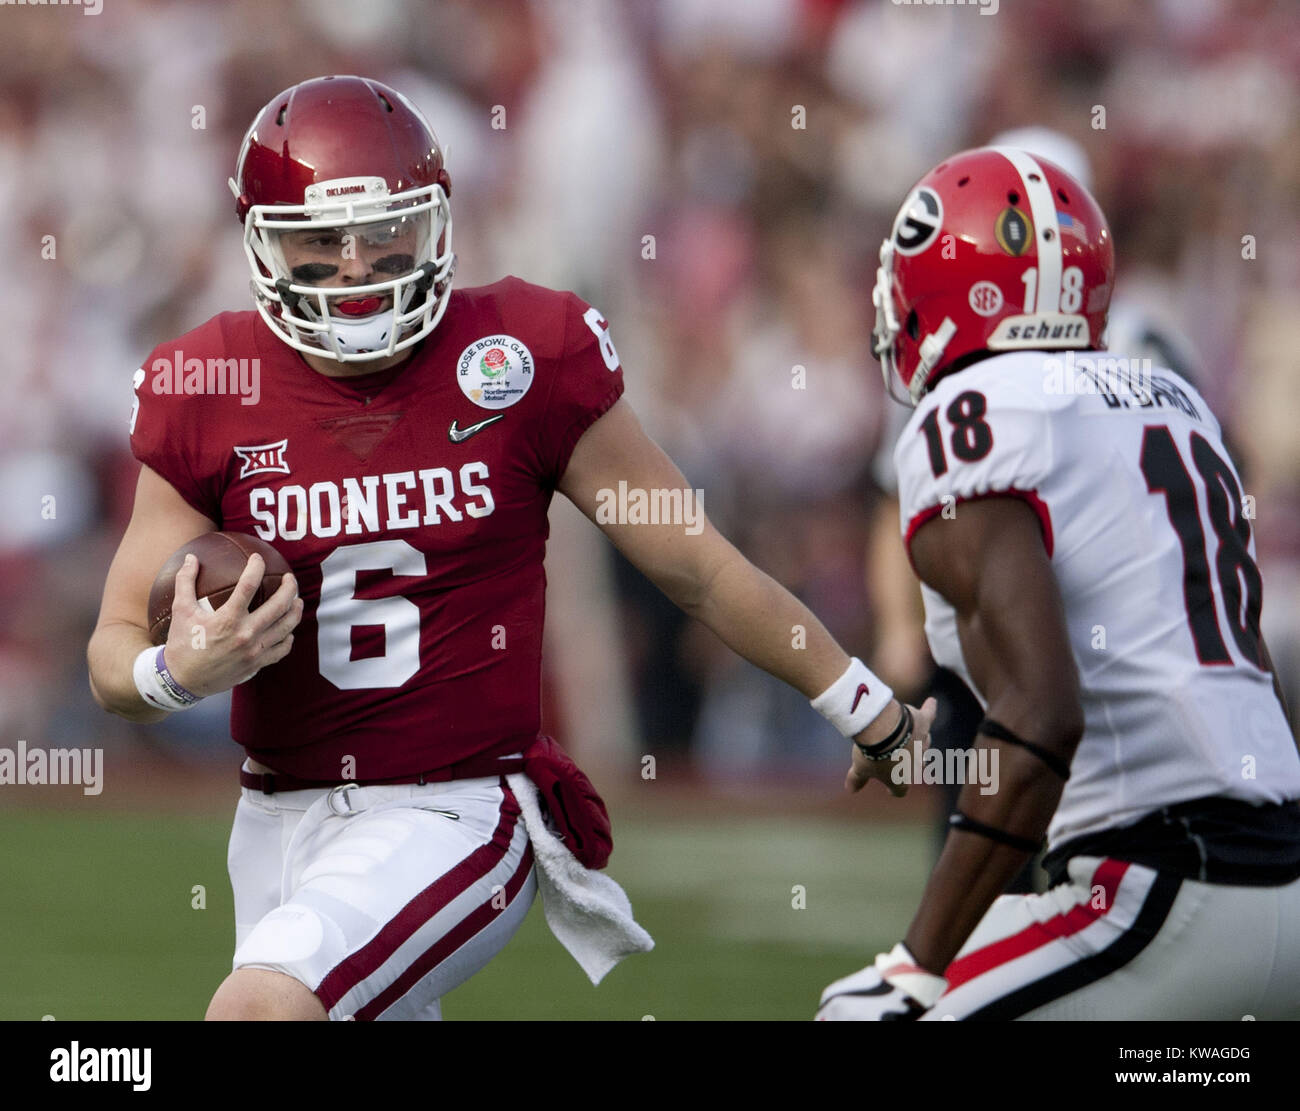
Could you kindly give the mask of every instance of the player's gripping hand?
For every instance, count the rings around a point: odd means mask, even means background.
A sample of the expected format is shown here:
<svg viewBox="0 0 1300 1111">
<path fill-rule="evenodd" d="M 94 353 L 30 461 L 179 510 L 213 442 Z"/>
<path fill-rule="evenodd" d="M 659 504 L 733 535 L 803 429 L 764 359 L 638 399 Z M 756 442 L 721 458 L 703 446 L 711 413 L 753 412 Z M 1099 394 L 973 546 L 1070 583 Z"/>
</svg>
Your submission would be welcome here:
<svg viewBox="0 0 1300 1111">
<path fill-rule="evenodd" d="M 831 984 L 822 994 L 819 1009 L 815 1017 L 817 1021 L 909 1021 L 918 1019 L 936 1003 L 947 987 L 946 980 L 921 968 L 904 945 L 899 942 L 890 953 L 878 955 L 874 964 Z"/>
<path fill-rule="evenodd" d="M 892 721 L 879 726 L 876 719 L 854 739 L 855 743 L 852 748 L 852 762 L 845 781 L 846 788 L 853 792 L 860 791 L 871 778 L 881 781 L 896 798 L 906 794 L 910 784 L 906 782 L 899 783 L 894 781 L 892 774 L 897 764 L 890 754 L 877 760 L 867 756 L 859 746 L 879 743 L 893 725 Z M 937 712 L 937 701 L 929 697 L 920 709 L 907 707 L 912 717 L 912 731 L 900 740 L 897 749 L 912 745 L 919 740 L 923 747 L 927 744 L 931 728 Z M 890 713 L 887 709 L 880 717 L 886 719 Z"/>
<path fill-rule="evenodd" d="M 284 575 L 278 589 L 260 606 L 250 613 L 249 605 L 264 577 L 265 564 L 261 556 L 253 553 L 228 599 L 221 607 L 212 612 L 198 604 L 195 592 L 199 561 L 189 554 L 176 575 L 172 619 L 165 653 L 168 669 L 179 684 L 194 694 L 206 696 L 228 690 L 256 674 L 259 670 L 286 657 L 293 646 L 293 631 L 302 618 L 304 603 L 298 595 L 296 580 L 291 573 Z"/>
</svg>

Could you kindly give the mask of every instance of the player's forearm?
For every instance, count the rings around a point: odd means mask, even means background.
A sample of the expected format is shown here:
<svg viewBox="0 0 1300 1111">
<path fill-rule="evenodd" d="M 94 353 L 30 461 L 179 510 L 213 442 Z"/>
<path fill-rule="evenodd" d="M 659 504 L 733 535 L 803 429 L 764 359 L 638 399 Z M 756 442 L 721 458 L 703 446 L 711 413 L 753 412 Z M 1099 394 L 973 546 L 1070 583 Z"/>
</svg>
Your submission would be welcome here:
<svg viewBox="0 0 1300 1111">
<path fill-rule="evenodd" d="M 687 613 L 703 622 L 733 650 L 754 664 L 814 699 L 846 670 L 851 660 L 813 613 L 787 590 L 732 549 L 733 554 L 718 565 L 699 596 L 679 603 Z"/>
<path fill-rule="evenodd" d="M 93 696 L 103 709 L 136 723 L 151 723 L 167 717 L 166 711 L 149 706 L 140 695 L 133 676 L 133 667 L 137 656 L 151 644 L 144 628 L 122 623 L 112 623 L 98 627 L 92 636 L 88 649 L 89 680 Z"/>
<path fill-rule="evenodd" d="M 1077 675 L 1064 633 L 1058 629 L 1056 646 L 1041 641 L 1053 610 L 1043 603 L 1044 622 L 1035 625 L 1030 610 L 1018 611 L 1013 602 L 1015 590 L 1011 576 L 987 573 L 981 580 L 977 603 L 959 616 L 958 629 L 965 658 L 970 661 L 975 682 L 988 699 L 986 718 L 977 736 L 977 747 L 991 749 L 995 759 L 992 793 L 982 794 L 983 784 L 967 784 L 958 801 L 957 812 L 975 827 L 951 830 L 905 942 L 922 966 L 940 975 L 991 905 L 1041 842 L 1063 792 L 1068 768 L 1085 728 Z M 1027 575 L 1019 580 L 1022 590 L 1032 592 L 1033 580 Z"/>
<path fill-rule="evenodd" d="M 904 943 L 922 968 L 936 975 L 942 975 L 993 903 L 1023 867 L 1030 854 L 993 843 L 975 834 L 955 830 L 949 834 L 942 853 L 930 877 L 923 900 L 904 938 Z"/>
<path fill-rule="evenodd" d="M 923 968 L 941 975 L 989 908 L 1034 852 L 1029 847 L 1017 848 L 976 832 L 953 828 L 931 874 L 922 901 L 904 941 Z M 958 800 L 958 812 L 988 828 L 1035 845 L 1041 842 L 1059 801 L 1065 783 L 1036 757 L 1020 749 L 981 738 L 980 743 L 997 749 L 999 771 L 992 794 L 982 795 L 980 783 L 967 784 Z"/>
</svg>

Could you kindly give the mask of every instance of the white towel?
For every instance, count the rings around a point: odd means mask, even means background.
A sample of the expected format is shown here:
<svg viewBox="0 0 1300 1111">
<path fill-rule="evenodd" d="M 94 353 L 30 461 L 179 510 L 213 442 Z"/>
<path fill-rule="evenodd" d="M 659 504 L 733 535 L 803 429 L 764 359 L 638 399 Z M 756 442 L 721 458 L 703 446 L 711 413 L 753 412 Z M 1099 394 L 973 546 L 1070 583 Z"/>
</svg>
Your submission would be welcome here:
<svg viewBox="0 0 1300 1111">
<path fill-rule="evenodd" d="M 533 847 L 544 915 L 551 930 L 596 985 L 620 960 L 633 953 L 650 951 L 655 946 L 652 937 L 634 920 L 631 903 L 623 889 L 611 877 L 584 867 L 550 828 L 542 815 L 536 786 L 521 772 L 505 777 L 521 807 L 522 816 Z"/>
</svg>

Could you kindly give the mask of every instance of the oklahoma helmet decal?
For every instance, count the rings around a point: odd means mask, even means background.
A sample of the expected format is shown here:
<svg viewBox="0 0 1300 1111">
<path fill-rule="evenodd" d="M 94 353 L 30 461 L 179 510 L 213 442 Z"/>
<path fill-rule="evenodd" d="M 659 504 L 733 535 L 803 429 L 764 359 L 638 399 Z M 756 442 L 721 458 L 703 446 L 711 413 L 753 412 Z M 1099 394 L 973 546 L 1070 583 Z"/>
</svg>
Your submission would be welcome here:
<svg viewBox="0 0 1300 1111">
<path fill-rule="evenodd" d="M 875 313 L 874 347 L 891 397 L 912 404 L 957 361 L 976 352 L 1018 349 L 1100 349 L 1114 277 L 1113 247 L 1106 219 L 1089 193 L 1056 164 L 1010 147 L 968 150 L 949 158 L 926 175 L 908 195 L 881 250 L 873 298 Z M 906 389 L 906 399 L 896 392 L 896 380 Z"/>
</svg>

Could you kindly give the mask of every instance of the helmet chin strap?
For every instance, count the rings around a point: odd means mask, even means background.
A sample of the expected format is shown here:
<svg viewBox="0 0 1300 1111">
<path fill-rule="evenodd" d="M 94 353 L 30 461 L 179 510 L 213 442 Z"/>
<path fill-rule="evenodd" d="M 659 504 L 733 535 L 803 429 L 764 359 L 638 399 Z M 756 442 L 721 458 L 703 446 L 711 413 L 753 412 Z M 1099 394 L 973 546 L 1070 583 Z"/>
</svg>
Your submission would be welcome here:
<svg viewBox="0 0 1300 1111">
<path fill-rule="evenodd" d="M 392 318 L 392 309 L 384 309 L 363 320 L 345 320 L 332 316 L 329 324 L 343 354 L 358 354 L 373 350 L 378 358 L 384 353 L 382 349 L 387 347 Z"/>
<path fill-rule="evenodd" d="M 880 251 L 881 266 L 877 270 L 876 280 L 872 293 L 872 299 L 875 310 L 875 321 L 873 329 L 873 353 L 880 363 L 886 392 L 891 400 L 906 407 L 914 407 L 916 402 L 905 393 L 897 392 L 896 379 L 901 384 L 893 354 L 893 345 L 901 328 L 892 303 L 891 284 L 893 257 L 893 243 L 887 238 L 882 244 Z"/>
<path fill-rule="evenodd" d="M 364 319 L 354 320 L 337 317 L 330 314 L 327 320 L 321 318 L 317 306 L 311 304 L 309 299 L 291 290 L 288 279 L 278 279 L 275 284 L 282 303 L 292 313 L 304 313 L 308 319 L 326 325 L 328 330 L 317 334 L 321 351 L 327 354 L 333 353 L 327 340 L 332 334 L 339 353 L 351 355 L 374 351 L 377 358 L 385 354 L 381 349 L 386 348 L 393 316 L 392 309 L 381 310 Z"/>
<path fill-rule="evenodd" d="M 931 373 L 957 330 L 957 326 L 949 317 L 945 317 L 938 329 L 926 336 L 919 346 L 919 363 L 908 387 L 914 405 L 918 403 Z"/>
<path fill-rule="evenodd" d="M 349 355 L 356 355 L 373 352 L 376 358 L 385 356 L 394 315 L 393 308 L 383 309 L 367 317 L 359 319 L 342 318 L 332 314 L 322 317 L 319 307 L 306 298 L 292 291 L 288 280 L 280 279 L 275 284 L 282 301 L 291 312 L 304 312 L 307 317 L 325 325 L 328 330 L 317 334 L 322 352 Z M 402 307 L 409 303 L 415 294 L 423 295 L 430 286 L 435 268 L 432 263 L 425 263 L 418 269 L 420 277 L 402 298 Z"/>
<path fill-rule="evenodd" d="M 384 354 L 383 349 L 388 346 L 389 335 L 393 314 L 389 308 L 362 320 L 346 320 L 331 316 L 330 324 L 343 354 L 359 354 L 373 350 L 378 358 Z M 424 296 L 433 286 L 437 277 L 438 267 L 433 261 L 422 264 L 417 271 L 419 276 L 403 299 L 403 308 L 416 296 Z"/>
</svg>

